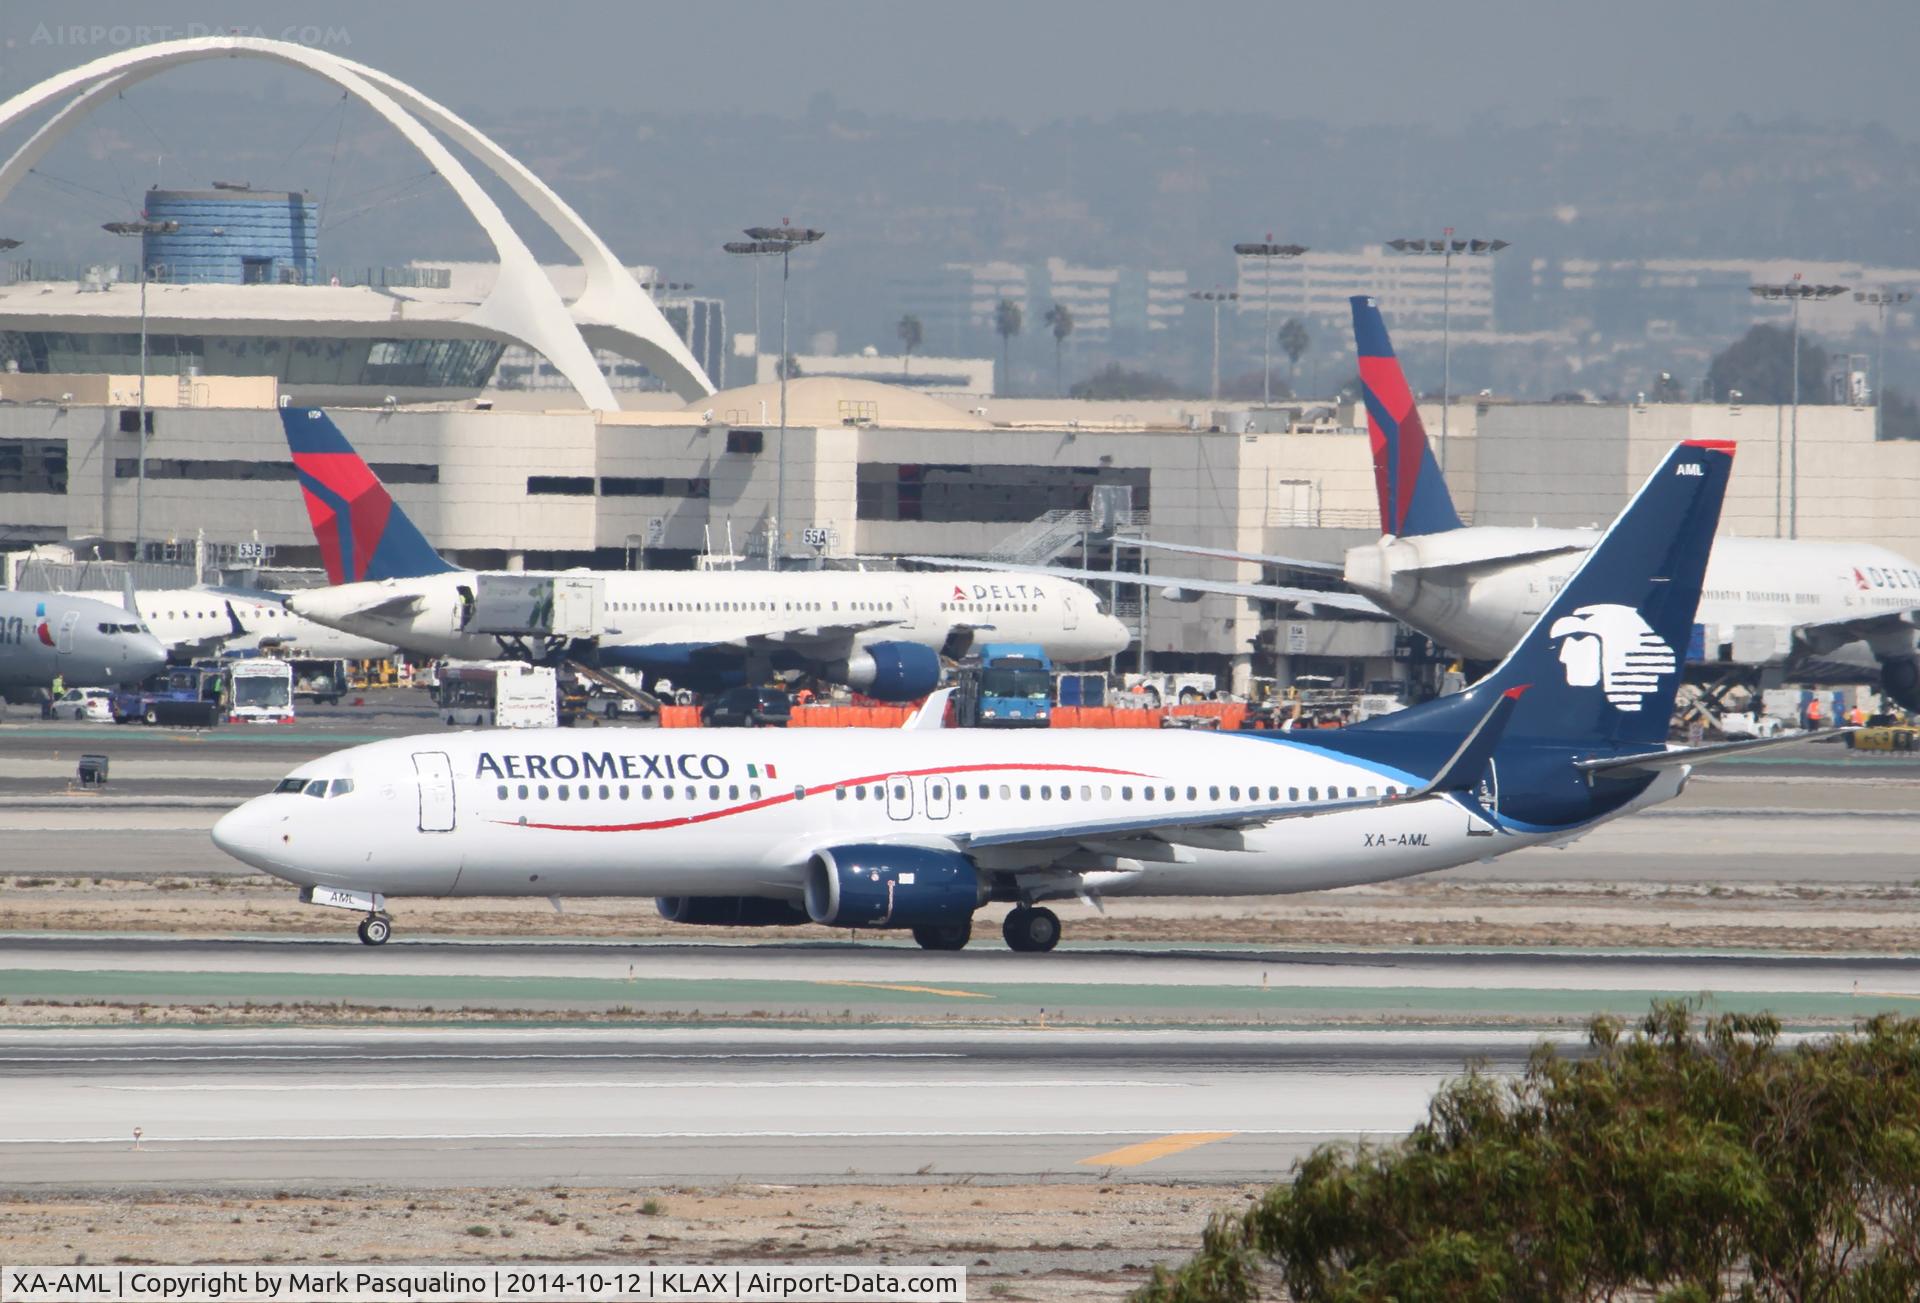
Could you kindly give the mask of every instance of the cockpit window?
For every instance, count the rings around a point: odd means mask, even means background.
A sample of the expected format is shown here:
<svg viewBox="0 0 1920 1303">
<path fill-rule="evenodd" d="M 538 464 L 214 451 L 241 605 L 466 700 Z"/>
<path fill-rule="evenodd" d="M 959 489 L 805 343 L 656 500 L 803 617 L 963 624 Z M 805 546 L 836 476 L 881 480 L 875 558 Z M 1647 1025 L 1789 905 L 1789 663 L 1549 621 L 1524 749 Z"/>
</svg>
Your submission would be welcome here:
<svg viewBox="0 0 1920 1303">
<path fill-rule="evenodd" d="M 328 796 L 337 797 L 350 793 L 354 786 L 352 779 L 341 778 L 332 780 Z"/>
<path fill-rule="evenodd" d="M 323 779 L 316 779 L 306 784 L 305 795 L 317 798 L 323 798 L 327 795 L 328 781 Z"/>
<path fill-rule="evenodd" d="M 275 793 L 299 793 L 307 787 L 308 779 L 296 776 L 283 779 L 274 790 Z"/>
</svg>

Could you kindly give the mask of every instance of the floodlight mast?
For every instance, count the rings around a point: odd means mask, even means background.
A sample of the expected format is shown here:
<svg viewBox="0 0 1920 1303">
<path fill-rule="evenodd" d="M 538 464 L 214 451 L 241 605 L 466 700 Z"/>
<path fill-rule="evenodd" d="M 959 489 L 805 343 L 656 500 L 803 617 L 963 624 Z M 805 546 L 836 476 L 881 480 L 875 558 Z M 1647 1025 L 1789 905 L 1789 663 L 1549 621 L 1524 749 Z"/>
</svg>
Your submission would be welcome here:
<svg viewBox="0 0 1920 1303">
<path fill-rule="evenodd" d="M 1210 303 L 1213 311 L 1213 338 L 1211 396 L 1216 403 L 1220 397 L 1220 311 L 1224 303 L 1239 300 L 1238 291 L 1224 291 L 1216 289 L 1207 291 L 1191 291 L 1189 297 L 1195 300 Z"/>
<path fill-rule="evenodd" d="M 149 277 L 149 267 L 145 249 L 145 237 L 154 234 L 172 234 L 179 230 L 179 222 L 172 220 L 155 221 L 143 218 L 136 221 L 116 221 L 103 224 L 104 231 L 123 237 L 138 237 L 142 240 L 139 274 L 140 329 L 139 334 L 140 369 L 138 390 L 136 511 L 133 558 L 137 562 L 141 560 L 144 548 L 144 487 L 148 442 L 149 421 L 146 386 L 148 367 L 147 284 Z"/>
<path fill-rule="evenodd" d="M 1294 244 L 1275 244 L 1270 231 L 1264 241 L 1235 243 L 1233 250 L 1238 257 L 1257 258 L 1262 262 L 1263 304 L 1263 407 L 1271 407 L 1271 347 L 1273 340 L 1271 317 L 1272 264 L 1275 259 L 1289 259 L 1296 258 L 1308 251 L 1307 247 Z"/>
<path fill-rule="evenodd" d="M 1800 389 L 1799 306 L 1803 300 L 1828 300 L 1847 292 L 1850 287 L 1838 285 L 1816 285 L 1804 283 L 1797 272 L 1791 282 L 1749 285 L 1750 293 L 1761 299 L 1771 301 L 1787 300 L 1790 304 L 1792 321 L 1791 348 L 1792 398 L 1786 493 L 1786 537 L 1797 540 L 1797 515 L 1798 447 L 1797 424 Z M 1776 449 L 1776 535 L 1780 532 L 1780 496 L 1779 453 Z"/>
<path fill-rule="evenodd" d="M 825 230 L 792 227 L 784 217 L 780 226 L 745 228 L 748 241 L 731 241 L 723 244 L 723 252 L 752 258 L 777 255 L 782 260 L 781 347 L 777 362 L 780 417 L 777 462 L 776 506 L 770 533 L 768 569 L 777 568 L 784 549 L 782 532 L 785 520 L 788 351 L 788 287 L 790 279 L 790 256 L 795 249 L 816 243 L 825 237 Z M 758 330 L 758 287 L 756 262 L 756 357 L 759 351 Z"/>
<path fill-rule="evenodd" d="M 1884 357 L 1887 311 L 1888 307 L 1905 304 L 1913 297 L 1910 291 L 1880 290 L 1853 293 L 1855 301 L 1876 306 L 1878 314 L 1876 356 L 1873 376 L 1876 442 L 1884 437 L 1882 417 L 1884 382 Z"/>
<path fill-rule="evenodd" d="M 1444 476 L 1446 470 L 1450 408 L 1450 275 L 1452 258 L 1457 254 L 1464 256 L 1491 256 L 1510 246 L 1510 241 L 1494 238 L 1454 239 L 1454 228 L 1450 226 L 1443 229 L 1443 238 L 1438 240 L 1412 239 L 1394 239 L 1385 246 L 1401 253 L 1436 255 L 1443 256 L 1443 394 L 1439 459 L 1439 467 Z"/>
</svg>

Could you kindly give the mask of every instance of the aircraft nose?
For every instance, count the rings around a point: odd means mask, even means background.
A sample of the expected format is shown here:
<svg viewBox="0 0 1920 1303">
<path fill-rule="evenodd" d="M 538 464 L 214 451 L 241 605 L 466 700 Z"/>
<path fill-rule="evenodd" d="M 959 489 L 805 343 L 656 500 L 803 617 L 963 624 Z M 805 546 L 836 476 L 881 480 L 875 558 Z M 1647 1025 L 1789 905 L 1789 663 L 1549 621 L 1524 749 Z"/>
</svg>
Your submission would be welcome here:
<svg viewBox="0 0 1920 1303">
<path fill-rule="evenodd" d="M 164 668 L 167 662 L 167 654 L 164 645 L 156 638 L 149 635 L 135 635 L 123 651 L 124 667 L 130 681 L 142 680 Z"/>
<path fill-rule="evenodd" d="M 1118 617 L 1107 615 L 1103 617 L 1106 648 L 1105 655 L 1117 655 L 1129 645 L 1132 639 L 1131 631 Z"/>
<path fill-rule="evenodd" d="M 264 798 L 256 798 L 223 815 L 212 828 L 211 837 L 216 846 L 229 855 L 253 867 L 281 874 L 284 866 L 271 853 L 281 845 L 281 828 L 286 819 L 268 808 Z"/>
</svg>

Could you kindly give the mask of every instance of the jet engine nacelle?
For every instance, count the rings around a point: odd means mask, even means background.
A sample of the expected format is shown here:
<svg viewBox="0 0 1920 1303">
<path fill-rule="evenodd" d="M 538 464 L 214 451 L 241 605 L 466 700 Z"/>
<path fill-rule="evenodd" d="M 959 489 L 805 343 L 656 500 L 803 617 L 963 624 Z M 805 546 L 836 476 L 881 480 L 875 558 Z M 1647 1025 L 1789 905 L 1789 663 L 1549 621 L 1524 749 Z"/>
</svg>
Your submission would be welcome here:
<svg viewBox="0 0 1920 1303">
<path fill-rule="evenodd" d="M 1881 679 L 1881 691 L 1906 711 L 1920 710 L 1920 656 L 1908 656 L 1887 658 L 1880 661 Z"/>
<path fill-rule="evenodd" d="M 808 921 L 806 910 L 786 900 L 756 897 L 658 897 L 655 902 L 659 915 L 671 922 L 693 925 L 755 927 L 803 925 Z"/>
<path fill-rule="evenodd" d="M 943 674 L 938 652 L 919 644 L 902 642 L 879 642 L 855 651 L 841 666 L 841 677 L 848 685 L 877 700 L 898 702 L 913 701 L 925 696 L 939 686 Z"/>
<path fill-rule="evenodd" d="M 808 866 L 805 891 L 806 911 L 815 923 L 848 928 L 899 928 L 954 925 L 967 921 L 988 896 L 986 881 L 966 858 L 953 852 L 915 846 L 863 844 L 829 848 L 816 852 Z"/>
</svg>

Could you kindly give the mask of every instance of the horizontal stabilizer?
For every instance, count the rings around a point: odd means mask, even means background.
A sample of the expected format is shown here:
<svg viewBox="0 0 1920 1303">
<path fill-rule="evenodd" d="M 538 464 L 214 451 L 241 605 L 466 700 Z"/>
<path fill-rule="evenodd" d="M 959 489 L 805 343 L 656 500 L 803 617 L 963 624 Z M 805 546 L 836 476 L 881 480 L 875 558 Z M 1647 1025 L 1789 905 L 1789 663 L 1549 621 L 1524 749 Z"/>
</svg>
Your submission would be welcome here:
<svg viewBox="0 0 1920 1303">
<path fill-rule="evenodd" d="M 1665 768 L 1707 763 L 1723 758 L 1802 743 L 1832 743 L 1857 730 L 1849 727 L 1814 732 L 1798 731 L 1769 738 L 1747 739 L 1647 752 L 1635 755 L 1615 756 L 1576 762 L 1576 768 L 1586 773 L 1631 776 Z"/>
</svg>

